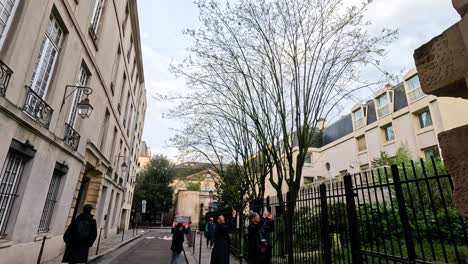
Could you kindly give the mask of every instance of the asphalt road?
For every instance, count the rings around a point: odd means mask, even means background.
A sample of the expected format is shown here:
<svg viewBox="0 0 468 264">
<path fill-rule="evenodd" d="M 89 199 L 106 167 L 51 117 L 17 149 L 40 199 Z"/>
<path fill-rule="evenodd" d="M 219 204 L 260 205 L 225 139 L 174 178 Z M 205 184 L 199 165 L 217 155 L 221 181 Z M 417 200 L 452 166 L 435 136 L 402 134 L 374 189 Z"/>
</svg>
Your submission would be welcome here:
<svg viewBox="0 0 468 264">
<path fill-rule="evenodd" d="M 142 238 L 128 244 L 106 255 L 94 263 L 105 264 L 154 264 L 163 264 L 170 263 L 171 253 L 170 249 L 171 243 L 171 237 L 170 230 L 166 230 L 153 230 Z M 183 259 L 183 255 L 181 255 L 181 263 L 186 263 Z"/>
</svg>

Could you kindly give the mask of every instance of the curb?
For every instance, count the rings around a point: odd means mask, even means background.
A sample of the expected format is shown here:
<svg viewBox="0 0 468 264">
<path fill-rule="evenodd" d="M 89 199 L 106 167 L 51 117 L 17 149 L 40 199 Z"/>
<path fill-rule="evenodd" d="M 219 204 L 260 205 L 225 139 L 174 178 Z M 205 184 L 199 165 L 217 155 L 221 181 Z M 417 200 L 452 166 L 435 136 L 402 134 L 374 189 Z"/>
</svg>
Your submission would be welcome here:
<svg viewBox="0 0 468 264">
<path fill-rule="evenodd" d="M 97 255 L 93 256 L 88 259 L 88 263 L 94 263 L 106 255 L 138 239 L 149 233 L 149 231 L 144 232 L 146 233 L 141 234 L 122 242 L 111 248 Z"/>
</svg>

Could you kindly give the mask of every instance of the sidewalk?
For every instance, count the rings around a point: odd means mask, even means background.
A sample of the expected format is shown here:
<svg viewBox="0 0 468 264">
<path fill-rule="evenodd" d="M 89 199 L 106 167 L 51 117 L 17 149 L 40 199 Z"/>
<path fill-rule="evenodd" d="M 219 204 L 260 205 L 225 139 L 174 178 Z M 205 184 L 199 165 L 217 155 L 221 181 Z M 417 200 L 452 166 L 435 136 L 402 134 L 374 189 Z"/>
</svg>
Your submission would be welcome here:
<svg viewBox="0 0 468 264">
<path fill-rule="evenodd" d="M 90 261 L 96 258 L 120 247 L 121 246 L 126 244 L 140 237 L 148 232 L 147 230 L 139 229 L 134 232 L 131 228 L 130 230 L 125 231 L 124 236 L 122 241 L 122 233 L 116 234 L 117 235 L 108 236 L 105 240 L 103 232 L 101 235 L 101 239 L 99 244 L 99 248 L 98 255 L 96 255 L 96 251 L 98 244 L 98 237 L 94 244 L 90 249 L 89 254 L 89 261 Z M 62 257 L 63 259 L 63 254 L 51 260 L 41 263 L 48 264 L 56 264 L 61 263 Z M 99 230 L 98 235 L 99 237 Z"/>
<path fill-rule="evenodd" d="M 210 264 L 211 257 L 211 253 L 212 249 L 206 247 L 206 239 L 203 235 L 203 233 L 201 234 L 202 238 L 201 257 L 201 262 L 199 262 L 200 248 L 200 233 L 196 233 L 195 246 L 195 253 L 192 252 L 194 252 L 194 248 L 190 247 L 189 248 L 187 243 L 184 243 L 184 249 L 187 255 L 188 260 L 190 264 Z M 236 258 L 231 255 L 230 263 L 239 263 L 239 262 Z M 182 254 L 181 259 L 182 261 L 183 256 Z"/>
</svg>

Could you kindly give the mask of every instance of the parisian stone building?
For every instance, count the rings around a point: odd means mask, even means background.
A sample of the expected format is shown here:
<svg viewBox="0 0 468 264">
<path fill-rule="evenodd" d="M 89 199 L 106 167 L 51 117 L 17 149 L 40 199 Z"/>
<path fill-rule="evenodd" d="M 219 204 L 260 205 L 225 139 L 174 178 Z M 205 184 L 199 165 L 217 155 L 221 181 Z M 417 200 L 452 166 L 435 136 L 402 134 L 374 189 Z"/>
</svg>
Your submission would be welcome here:
<svg viewBox="0 0 468 264">
<path fill-rule="evenodd" d="M 67 226 L 86 203 L 93 204 L 98 226 L 106 237 L 128 228 L 140 145 L 146 107 L 146 99 L 137 8 L 135 0 L 0 0 L 0 263 L 36 263 L 42 240 L 46 238 L 42 261 L 61 255 L 64 248 L 62 236 Z"/>
</svg>

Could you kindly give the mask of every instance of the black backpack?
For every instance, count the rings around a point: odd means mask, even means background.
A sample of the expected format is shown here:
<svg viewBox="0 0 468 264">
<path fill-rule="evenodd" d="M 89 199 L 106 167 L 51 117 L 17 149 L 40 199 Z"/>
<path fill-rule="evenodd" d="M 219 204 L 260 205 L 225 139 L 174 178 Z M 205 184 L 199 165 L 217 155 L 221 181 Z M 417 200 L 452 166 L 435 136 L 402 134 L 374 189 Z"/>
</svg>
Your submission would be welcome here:
<svg viewBox="0 0 468 264">
<path fill-rule="evenodd" d="M 91 232 L 91 226 L 92 224 L 90 220 L 88 219 L 82 219 L 78 221 L 77 221 L 74 228 L 74 233 L 73 240 L 77 242 L 83 242 L 88 240 L 90 236 Z"/>
</svg>

